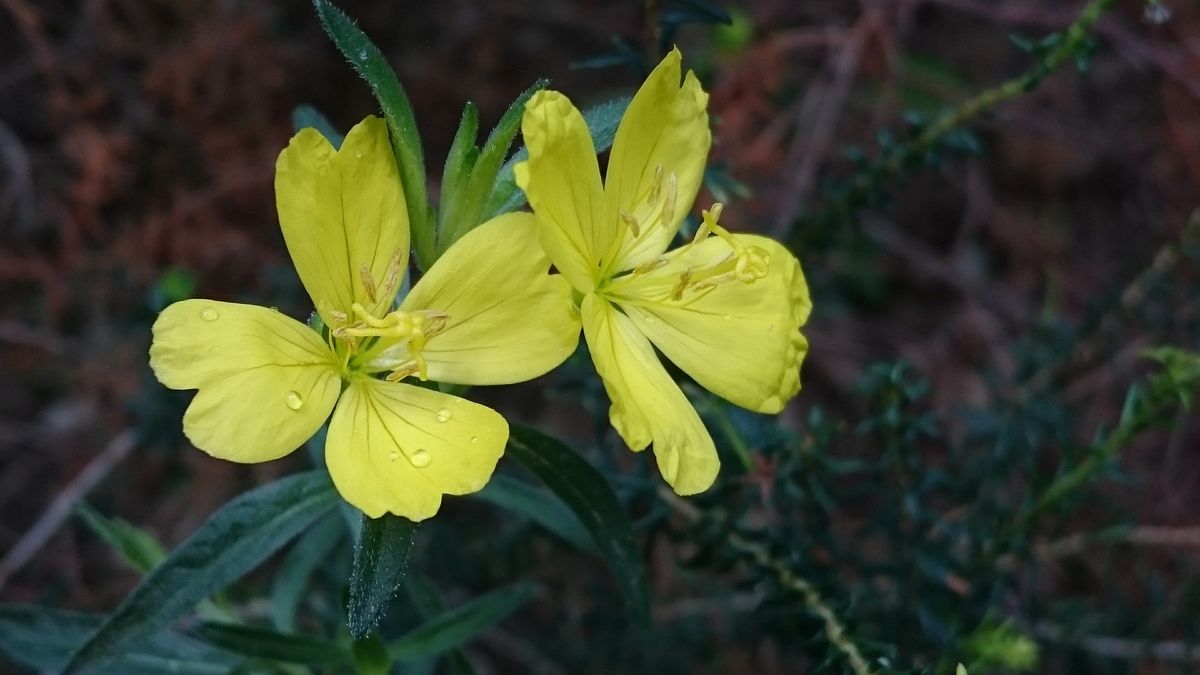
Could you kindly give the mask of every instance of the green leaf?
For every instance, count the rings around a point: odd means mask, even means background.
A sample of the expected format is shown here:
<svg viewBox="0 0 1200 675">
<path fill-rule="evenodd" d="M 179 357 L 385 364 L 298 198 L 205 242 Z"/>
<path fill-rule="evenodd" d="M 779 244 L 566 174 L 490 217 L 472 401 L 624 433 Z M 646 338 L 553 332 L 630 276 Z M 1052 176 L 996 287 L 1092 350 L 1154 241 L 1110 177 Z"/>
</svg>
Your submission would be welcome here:
<svg viewBox="0 0 1200 675">
<path fill-rule="evenodd" d="M 413 543 L 416 524 L 396 515 L 386 514 L 378 519 L 363 517 L 360 536 L 355 551 L 352 576 L 350 582 L 348 613 L 348 626 L 352 637 L 359 640 L 368 636 L 382 618 L 406 571 L 407 557 Z"/>
<path fill-rule="evenodd" d="M 230 623 L 205 622 L 195 627 L 194 632 L 207 643 L 244 656 L 287 663 L 314 665 L 339 663 L 351 660 L 352 654 L 334 642 L 297 634 L 283 633 L 264 628 Z"/>
<path fill-rule="evenodd" d="M 334 147 L 339 149 L 345 137 L 337 131 L 335 127 L 324 114 L 311 105 L 299 105 L 292 111 L 292 120 L 293 132 L 298 132 L 304 128 L 314 128 L 324 136 Z"/>
<path fill-rule="evenodd" d="M 528 152 L 523 146 L 505 163 L 496 176 L 484 209 L 484 220 L 519 209 L 526 203 L 525 194 L 516 186 L 512 166 L 528 157 Z M 589 108 L 582 113 L 591 135 L 597 153 L 605 152 L 610 148 L 614 140 L 621 119 L 631 99 L 626 96 Z"/>
<path fill-rule="evenodd" d="M 336 514 L 330 514 L 317 523 L 313 529 L 303 535 L 284 558 L 272 582 L 270 611 L 272 622 L 277 629 L 285 631 L 294 631 L 296 612 L 307 591 L 311 577 L 320 565 L 324 563 L 343 539 L 344 525 Z"/>
<path fill-rule="evenodd" d="M 428 657 L 462 645 L 478 634 L 491 627 L 518 609 L 531 599 L 536 586 L 529 582 L 518 583 L 493 591 L 435 617 L 388 645 L 388 652 L 393 659 L 409 661 Z"/>
<path fill-rule="evenodd" d="M 501 475 L 495 475 L 489 482 L 486 487 L 474 496 L 525 516 L 547 530 L 582 550 L 590 552 L 598 552 L 594 539 L 575 514 L 556 497 L 525 482 Z"/>
<path fill-rule="evenodd" d="M 75 507 L 77 513 L 88 527 L 99 537 L 115 549 L 129 566 L 144 575 L 167 556 L 163 547 L 152 535 L 120 518 L 109 519 L 99 513 L 85 503 L 81 502 Z"/>
<path fill-rule="evenodd" d="M 405 587 L 409 600 L 422 619 L 429 620 L 440 614 L 444 611 L 444 605 L 438 592 L 431 582 L 417 574 L 408 574 L 405 580 Z M 463 652 L 457 648 L 446 654 L 446 665 L 445 672 L 449 675 L 474 675 L 475 671 Z M 435 662 L 432 656 L 428 663 L 432 672 Z"/>
<path fill-rule="evenodd" d="M 39 671 L 57 671 L 65 665 L 72 651 L 102 624 L 104 616 L 25 605 L 0 605 L 0 649 L 11 661 Z M 237 656 L 214 648 L 172 631 L 163 631 L 151 638 L 130 643 L 117 658 L 96 672 L 115 675 L 134 673 L 145 675 L 173 674 L 192 675 L 220 675 L 230 672 L 241 661 Z"/>
<path fill-rule="evenodd" d="M 414 114 L 407 96 L 395 73 L 380 51 L 370 40 L 342 11 L 326 0 L 313 0 L 314 7 L 326 33 L 360 76 L 368 83 L 380 106 L 389 128 L 392 145 L 395 153 L 408 209 L 414 249 L 418 265 L 427 270 L 435 257 L 433 223 L 429 216 L 423 152 Z"/>
<path fill-rule="evenodd" d="M 439 258 L 455 239 L 454 234 L 463 219 L 463 211 L 469 198 L 467 186 L 479 152 L 475 145 L 478 132 L 478 108 L 469 101 L 464 108 L 460 123 L 447 156 L 444 168 L 441 189 L 440 216 L 437 250 Z"/>
<path fill-rule="evenodd" d="M 339 499 L 325 472 L 312 471 L 291 476 L 240 495 L 208 518 L 205 523 L 154 569 L 73 655 L 63 673 L 80 672 L 114 657 L 136 642 L 164 628 L 209 595 L 222 589 L 255 567 L 332 508 Z"/>
<path fill-rule="evenodd" d="M 538 477 L 571 508 L 591 534 L 617 580 L 630 610 L 639 622 L 649 625 L 649 602 L 642 562 L 636 550 L 629 518 L 603 475 L 563 443 L 536 430 L 518 425 L 512 425 L 508 449 L 509 454 Z"/>
</svg>

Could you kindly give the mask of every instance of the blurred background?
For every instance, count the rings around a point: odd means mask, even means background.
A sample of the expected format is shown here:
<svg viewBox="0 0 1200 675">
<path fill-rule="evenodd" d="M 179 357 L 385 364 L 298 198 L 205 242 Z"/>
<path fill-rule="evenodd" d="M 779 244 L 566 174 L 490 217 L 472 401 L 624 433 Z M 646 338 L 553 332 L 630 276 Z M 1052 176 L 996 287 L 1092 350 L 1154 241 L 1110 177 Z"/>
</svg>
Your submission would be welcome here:
<svg viewBox="0 0 1200 675">
<path fill-rule="evenodd" d="M 815 299 L 802 392 L 772 428 L 791 441 L 770 441 L 758 417 L 724 416 L 749 439 L 755 463 L 731 472 L 707 504 L 769 528 L 817 578 L 867 650 L 919 668 L 1001 624 L 1009 649 L 1041 648 L 1036 667 L 998 661 L 978 672 L 1197 672 L 1200 640 L 1200 426 L 1186 408 L 1126 445 L 1078 498 L 1013 549 L 1002 590 L 943 541 L 932 558 L 921 548 L 964 509 L 1016 507 L 1120 419 L 1130 386 L 1150 369 L 1140 350 L 1161 345 L 1200 347 L 1200 279 L 1187 228 L 1200 202 L 1200 5 L 1191 0 L 1117 2 L 1098 21 L 1086 70 L 1067 63 L 977 118 L 959 135 L 921 152 L 849 209 L 840 196 L 873 159 L 920 133 L 936 115 L 1037 66 L 1040 38 L 1075 22 L 1082 2 L 1012 0 L 714 1 L 732 23 L 684 22 L 673 36 L 710 93 L 715 142 L 708 188 L 699 201 L 726 200 L 724 225 L 787 240 L 805 266 Z M 110 610 L 138 580 L 71 512 L 80 498 L 175 545 L 232 495 L 306 465 L 303 454 L 260 466 L 215 462 L 182 439 L 179 419 L 190 397 L 158 386 L 146 367 L 150 323 L 165 304 L 191 295 L 273 305 L 298 318 L 310 311 L 279 234 L 272 187 L 274 159 L 291 134 L 291 110 L 311 103 L 342 130 L 378 108 L 303 1 L 0 0 L 0 600 L 96 611 Z M 553 591 L 470 652 L 481 672 L 804 672 L 821 665 L 812 616 L 771 606 L 718 563 L 708 567 L 695 536 L 657 536 L 656 512 L 634 498 L 631 509 L 643 529 L 656 617 L 677 652 L 631 662 L 618 608 L 606 610 L 604 567 L 542 538 L 511 539 L 499 549 L 477 548 L 470 538 L 505 515 L 469 500 L 451 500 L 447 525 L 425 531 L 427 571 L 450 596 L 516 572 L 528 572 Z M 425 145 L 432 194 L 464 103 L 474 101 L 489 129 L 516 95 L 542 76 L 583 106 L 630 94 L 642 80 L 634 57 L 652 54 L 667 12 L 691 3 L 572 0 L 345 2 L 340 4 L 389 57 L 412 101 Z M 606 404 L 582 357 L 542 381 L 476 393 L 506 414 L 585 445 Z M 902 568 L 929 609 L 873 607 L 892 587 L 870 581 Z M 885 546 L 863 524 L 925 496 L 937 517 L 890 524 Z M 895 448 L 873 436 L 869 421 L 911 415 L 902 461 L 876 471 Z M 823 487 L 797 478 L 797 502 L 775 501 L 788 465 L 800 476 L 826 476 Z M 865 571 L 844 552 L 878 547 L 892 571 Z M 622 456 L 609 461 L 644 471 L 647 458 Z M 718 602 L 697 591 L 714 583 L 728 589 Z M 945 621 L 969 601 L 971 623 Z M 821 456 L 788 459 L 787 448 L 802 446 Z M 1122 531 L 1096 544 L 1072 535 Z"/>
</svg>

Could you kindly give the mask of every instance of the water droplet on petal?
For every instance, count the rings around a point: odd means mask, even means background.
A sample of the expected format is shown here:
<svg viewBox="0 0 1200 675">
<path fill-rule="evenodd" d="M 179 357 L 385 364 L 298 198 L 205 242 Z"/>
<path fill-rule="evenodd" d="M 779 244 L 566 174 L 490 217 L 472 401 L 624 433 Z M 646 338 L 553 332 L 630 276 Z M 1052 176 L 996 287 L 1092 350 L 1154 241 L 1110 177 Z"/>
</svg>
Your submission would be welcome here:
<svg viewBox="0 0 1200 675">
<path fill-rule="evenodd" d="M 354 155 L 356 159 L 361 159 L 363 155 L 364 154 L 360 151 L 355 151 Z"/>
<path fill-rule="evenodd" d="M 398 450 L 389 450 L 388 457 L 390 461 L 394 462 L 400 458 L 401 454 Z"/>
<path fill-rule="evenodd" d="M 288 407 L 293 410 L 298 410 L 302 407 L 304 402 L 302 397 L 297 391 L 289 391 L 285 397 L 285 402 Z"/>
<path fill-rule="evenodd" d="M 442 408 L 437 411 L 436 415 L 436 419 L 440 422 L 446 422 L 450 420 L 452 416 L 452 412 L 447 408 Z"/>
<path fill-rule="evenodd" d="M 723 314 L 723 319 L 727 322 L 728 322 L 732 320 L 732 316 L 728 314 L 724 315 Z"/>
<path fill-rule="evenodd" d="M 432 457 L 429 451 L 422 449 L 418 449 L 409 458 L 412 465 L 418 468 L 422 468 L 427 467 L 431 463 Z"/>
<path fill-rule="evenodd" d="M 201 318 L 205 321 L 210 322 L 217 320 L 219 317 L 217 310 L 211 307 L 205 307 L 200 314 Z"/>
<path fill-rule="evenodd" d="M 473 436 L 469 439 L 471 444 L 476 444 L 479 442 L 479 438 L 477 436 Z"/>
</svg>

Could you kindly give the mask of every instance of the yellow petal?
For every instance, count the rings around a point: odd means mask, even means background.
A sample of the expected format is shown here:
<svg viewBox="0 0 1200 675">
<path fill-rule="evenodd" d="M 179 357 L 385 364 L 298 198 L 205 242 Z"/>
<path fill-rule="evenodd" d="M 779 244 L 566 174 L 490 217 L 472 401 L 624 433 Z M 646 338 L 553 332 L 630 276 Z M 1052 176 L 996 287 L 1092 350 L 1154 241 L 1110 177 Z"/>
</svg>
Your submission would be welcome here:
<svg viewBox="0 0 1200 675">
<path fill-rule="evenodd" d="M 200 389 L 184 416 L 184 432 L 194 445 L 216 457 L 239 462 L 263 462 L 286 455 L 310 438 L 328 417 L 340 392 L 340 382 L 331 351 L 317 334 L 308 327 L 276 311 L 257 306 L 204 300 L 187 300 L 170 305 L 155 321 L 149 362 L 160 382 L 173 389 Z"/>
<path fill-rule="evenodd" d="M 690 70 L 680 87 L 681 56 L 676 48 L 658 65 L 635 95 L 622 119 L 615 138 L 605 180 L 605 213 L 607 222 L 625 222 L 619 252 L 607 267 L 614 272 L 630 269 L 664 252 L 691 208 L 701 184 L 711 139 L 707 111 L 708 96 Z M 636 222 L 637 237 L 627 223 Z"/>
<path fill-rule="evenodd" d="M 742 246 L 759 248 L 770 256 L 766 276 L 749 283 L 732 278 L 711 288 L 689 288 L 673 298 L 681 274 L 690 269 L 694 278 L 709 265 L 725 260 L 732 254 L 729 243 L 715 236 L 667 255 L 670 263 L 646 275 L 625 277 L 613 295 L 640 330 L 673 362 L 705 388 L 740 406 L 762 413 L 778 413 L 800 388 L 799 369 L 809 347 L 800 330 L 811 309 L 808 289 L 798 261 L 785 247 L 770 239 L 756 235 L 736 234 L 733 238 Z"/>
<path fill-rule="evenodd" d="M 507 442 L 508 427 L 503 417 L 491 409 L 454 396 L 405 384 L 362 378 L 352 382 L 342 396 L 331 421 L 326 444 L 326 460 L 333 482 L 345 500 L 373 519 L 389 512 L 418 522 L 437 513 L 443 494 L 460 495 L 479 491 L 490 478 Z"/>
<path fill-rule="evenodd" d="M 422 352 L 428 364 L 428 376 L 435 381 L 477 385 L 504 384 L 528 380 L 547 372 L 564 361 L 578 345 L 580 324 L 570 300 L 571 287 L 561 275 L 548 273 L 550 264 L 539 244 L 534 216 L 527 213 L 510 213 L 486 222 L 456 242 L 415 286 L 400 307 L 404 311 L 431 310 L 448 314 L 444 331 L 431 338 Z M 409 358 L 403 346 L 393 356 L 401 363 Z"/>
<path fill-rule="evenodd" d="M 308 127 L 297 133 L 279 156 L 276 167 L 275 188 L 280 223 L 287 246 L 303 284 L 327 325 L 337 325 L 332 311 L 350 315 L 352 303 L 359 302 L 376 317 L 389 307 L 407 264 L 409 244 L 409 224 L 402 188 L 384 121 L 369 116 L 351 129 L 338 151 L 316 130 Z"/>
<path fill-rule="evenodd" d="M 577 288 L 585 292 L 595 288 L 603 256 L 610 251 L 617 235 L 616 222 L 605 220 L 603 210 L 603 192 L 595 149 L 582 115 L 566 97 L 559 92 L 544 90 L 534 95 L 526 106 L 522 122 L 522 131 L 529 153 L 529 159 L 516 165 L 514 171 L 516 182 L 525 193 L 538 220 L 542 244 L 557 268 Z"/>
<path fill-rule="evenodd" d="M 629 318 L 619 312 L 606 301 L 594 295 L 587 295 L 582 304 L 583 327 L 593 360 L 611 401 L 610 420 L 620 435 L 633 450 L 643 450 L 651 442 L 661 474 L 677 493 L 683 495 L 695 494 L 709 488 L 716 478 L 720 464 L 713 442 L 694 409 L 663 367 L 651 345 Z"/>
</svg>

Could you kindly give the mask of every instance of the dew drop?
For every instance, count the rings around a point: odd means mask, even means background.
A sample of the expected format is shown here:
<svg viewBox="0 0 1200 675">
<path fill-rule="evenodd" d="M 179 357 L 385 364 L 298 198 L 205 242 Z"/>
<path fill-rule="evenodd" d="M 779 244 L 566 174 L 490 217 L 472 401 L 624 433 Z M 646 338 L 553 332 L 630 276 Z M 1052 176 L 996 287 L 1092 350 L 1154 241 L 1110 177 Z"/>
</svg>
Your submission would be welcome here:
<svg viewBox="0 0 1200 675">
<path fill-rule="evenodd" d="M 476 444 L 479 442 L 479 438 L 477 436 L 473 436 L 469 439 L 471 444 Z"/>
<path fill-rule="evenodd" d="M 436 412 L 436 417 L 439 422 L 446 422 L 450 420 L 452 416 L 452 412 L 447 408 L 441 408 Z"/>
<path fill-rule="evenodd" d="M 364 48 L 358 52 L 358 56 L 359 60 L 364 61 L 366 61 L 368 56 L 367 52 Z"/>
<path fill-rule="evenodd" d="M 302 397 L 297 391 L 289 391 L 285 397 L 285 402 L 288 407 L 293 410 L 298 410 L 302 407 L 304 402 Z"/>
<path fill-rule="evenodd" d="M 388 456 L 389 460 L 393 462 L 400 458 L 401 454 L 399 451 L 393 449 L 389 451 Z"/>
<path fill-rule="evenodd" d="M 360 159 L 362 158 L 363 154 L 361 151 L 355 151 L 354 156 L 355 154 L 355 158 Z"/>
<path fill-rule="evenodd" d="M 732 316 L 728 314 L 724 315 L 723 314 L 723 319 L 727 322 L 728 322 L 732 320 Z"/>
<path fill-rule="evenodd" d="M 211 307 L 205 307 L 200 314 L 201 318 L 205 321 L 210 322 L 217 320 L 219 317 L 218 311 Z"/>
<path fill-rule="evenodd" d="M 427 467 L 431 463 L 432 457 L 429 451 L 422 449 L 418 449 L 409 458 L 412 465 L 418 468 L 422 468 Z"/>
</svg>

